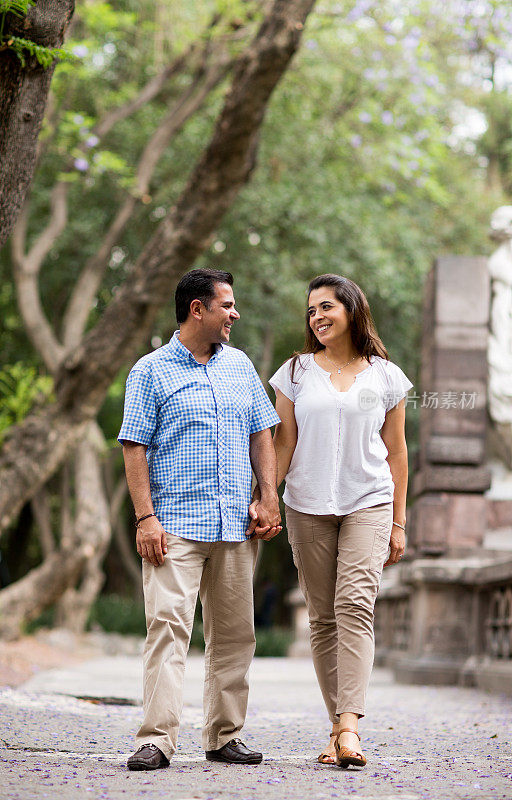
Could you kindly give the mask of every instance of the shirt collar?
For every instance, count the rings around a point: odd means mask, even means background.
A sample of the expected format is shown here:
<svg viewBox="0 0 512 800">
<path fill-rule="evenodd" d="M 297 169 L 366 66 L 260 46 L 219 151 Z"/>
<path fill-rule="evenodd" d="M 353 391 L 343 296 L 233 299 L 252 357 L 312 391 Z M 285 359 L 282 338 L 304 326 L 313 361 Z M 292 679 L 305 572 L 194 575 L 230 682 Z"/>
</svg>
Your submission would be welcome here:
<svg viewBox="0 0 512 800">
<path fill-rule="evenodd" d="M 192 353 L 180 342 L 180 331 L 176 330 L 168 343 L 172 353 L 182 361 L 191 361 L 196 364 L 198 363 Z M 215 360 L 223 355 L 224 345 L 220 343 L 215 345 L 215 351 L 208 363 Z"/>
</svg>

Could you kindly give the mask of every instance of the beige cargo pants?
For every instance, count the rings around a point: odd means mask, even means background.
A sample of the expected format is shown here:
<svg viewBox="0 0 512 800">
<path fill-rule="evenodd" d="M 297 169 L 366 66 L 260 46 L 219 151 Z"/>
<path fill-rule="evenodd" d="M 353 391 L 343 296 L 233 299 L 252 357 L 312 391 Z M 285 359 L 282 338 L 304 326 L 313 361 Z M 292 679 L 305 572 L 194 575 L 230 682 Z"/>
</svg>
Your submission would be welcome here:
<svg viewBox="0 0 512 800">
<path fill-rule="evenodd" d="M 288 535 L 299 577 L 299 583 L 305 598 L 309 616 L 311 649 L 316 673 L 331 722 L 337 722 L 341 713 L 350 712 L 363 716 L 365 712 L 365 699 L 374 659 L 373 612 L 383 566 L 387 558 L 393 516 L 393 503 L 386 503 L 342 516 L 305 514 L 286 507 L 286 519 Z"/>
<path fill-rule="evenodd" d="M 136 746 L 152 742 L 170 759 L 175 752 L 182 706 L 184 668 L 190 640 L 198 591 L 202 602 L 205 644 L 204 723 L 202 740 L 204 751 L 218 749 L 238 735 L 245 721 L 248 697 L 248 672 L 255 648 L 253 601 L 253 576 L 258 546 L 256 539 L 243 542 L 202 542 L 189 540 L 167 534 L 168 551 L 163 566 L 155 567 L 143 561 L 143 583 L 147 628 L 147 635 L 143 658 L 143 693 L 144 719 L 136 737 Z"/>
</svg>

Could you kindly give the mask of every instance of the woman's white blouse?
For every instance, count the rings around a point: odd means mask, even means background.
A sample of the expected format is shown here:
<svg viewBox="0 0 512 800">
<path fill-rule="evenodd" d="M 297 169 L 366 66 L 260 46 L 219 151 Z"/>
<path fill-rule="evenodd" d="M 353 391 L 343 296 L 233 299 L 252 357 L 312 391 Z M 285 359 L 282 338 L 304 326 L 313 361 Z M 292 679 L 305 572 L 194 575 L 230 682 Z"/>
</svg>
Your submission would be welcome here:
<svg viewBox="0 0 512 800">
<path fill-rule="evenodd" d="M 297 443 L 286 478 L 286 486 L 283 498 L 287 505 L 300 512 L 320 515 L 332 514 L 340 516 L 393 500 L 394 486 L 389 466 L 386 460 L 388 452 L 380 434 L 387 412 L 406 396 L 407 392 L 413 385 L 398 366 L 378 356 L 372 356 L 368 367 L 357 375 L 351 387 L 345 392 L 338 392 L 331 382 L 330 373 L 319 366 L 311 353 L 298 357 L 293 382 L 291 381 L 291 358 L 273 375 L 269 382 L 274 389 L 279 390 L 293 402 L 298 431 Z"/>
</svg>

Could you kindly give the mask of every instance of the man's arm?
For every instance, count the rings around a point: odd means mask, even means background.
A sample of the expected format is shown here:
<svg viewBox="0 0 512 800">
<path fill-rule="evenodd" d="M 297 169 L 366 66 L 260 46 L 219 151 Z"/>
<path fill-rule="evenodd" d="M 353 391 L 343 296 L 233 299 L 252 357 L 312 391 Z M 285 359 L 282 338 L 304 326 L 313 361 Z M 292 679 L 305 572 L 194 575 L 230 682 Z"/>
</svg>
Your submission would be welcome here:
<svg viewBox="0 0 512 800">
<path fill-rule="evenodd" d="M 148 466 L 146 456 L 147 446 L 137 443 L 124 440 L 123 445 L 123 453 L 127 483 L 137 519 L 143 516 L 155 513 L 151 497 Z M 166 533 L 156 516 L 151 516 L 141 522 L 137 528 L 136 542 L 138 554 L 156 567 L 164 563 L 164 557 L 167 552 L 167 546 Z"/>
<path fill-rule="evenodd" d="M 260 491 L 260 500 L 251 504 L 250 511 L 252 518 L 247 534 L 249 536 L 253 534 L 258 538 L 269 540 L 279 533 L 282 528 L 280 524 L 281 520 L 277 490 L 277 463 L 275 451 L 272 440 L 270 428 L 259 431 L 250 435 L 250 457 L 252 466 Z"/>
</svg>

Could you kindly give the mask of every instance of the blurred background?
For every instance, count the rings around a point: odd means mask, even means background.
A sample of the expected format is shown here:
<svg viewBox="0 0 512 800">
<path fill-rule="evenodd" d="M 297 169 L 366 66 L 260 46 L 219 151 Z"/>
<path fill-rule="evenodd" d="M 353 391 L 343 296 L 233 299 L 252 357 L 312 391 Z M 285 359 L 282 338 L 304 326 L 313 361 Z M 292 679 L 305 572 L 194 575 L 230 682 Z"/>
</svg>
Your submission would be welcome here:
<svg viewBox="0 0 512 800">
<path fill-rule="evenodd" d="M 234 292 L 241 318 L 233 330 L 232 343 L 248 353 L 265 384 L 271 373 L 303 343 L 306 283 L 316 274 L 335 271 L 356 281 L 366 293 L 380 334 L 392 358 L 417 385 L 420 361 L 421 313 L 424 282 L 434 258 L 446 253 L 475 255 L 491 253 L 488 230 L 492 210 L 509 202 L 512 186 L 512 10 L 508 0 L 368 0 L 322 1 L 308 18 L 300 49 L 272 97 L 261 133 L 256 169 L 195 265 L 229 270 L 235 277 Z M 65 47 L 75 58 L 58 64 L 52 83 L 32 189 L 10 242 L 0 255 L 0 308 L 2 356 L 0 375 L 0 435 L 54 399 L 51 341 L 34 319 L 46 319 L 56 341 L 69 335 L 76 346 L 101 317 L 145 245 L 173 205 L 210 136 L 229 84 L 232 62 L 253 37 L 266 4 L 227 0 L 129 0 L 109 3 L 87 0 L 77 6 Z M 126 363 L 112 383 L 96 420 L 77 447 L 0 538 L 0 583 L 3 588 L 28 577 L 27 590 L 38 597 L 19 617 L 20 633 L 48 626 L 144 635 L 145 629 L 133 512 L 125 486 L 121 450 L 116 441 L 122 417 L 124 384 L 132 362 Z M 285 533 L 262 548 L 255 584 L 259 655 L 283 655 L 291 641 L 291 609 L 286 598 L 297 582 Z M 29 581 L 32 571 L 52 555 L 85 540 L 91 545 L 89 565 L 58 597 L 49 585 Z M 73 307 L 84 290 L 79 280 L 97 259 L 104 260 L 87 314 L 73 332 Z M 171 295 L 138 355 L 165 344 L 176 327 Z M 419 409 L 408 408 L 407 432 L 412 466 L 418 446 Z M 37 276 L 38 302 L 24 296 L 19 276 L 28 265 Z M 83 534 L 84 507 L 93 503 L 98 527 Z M 200 610 L 192 643 L 201 646 Z"/>
</svg>

